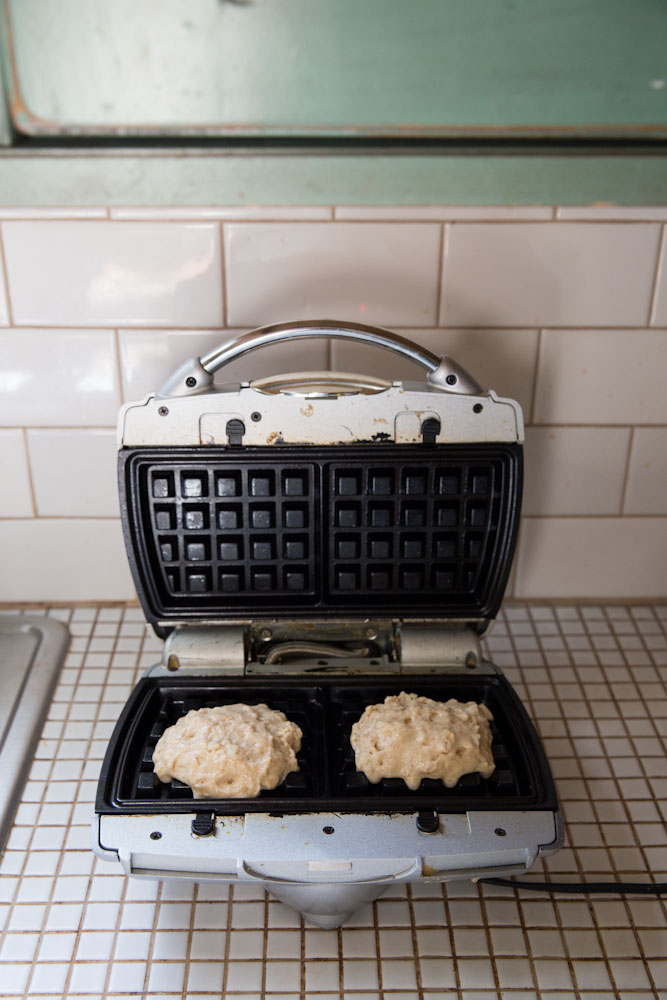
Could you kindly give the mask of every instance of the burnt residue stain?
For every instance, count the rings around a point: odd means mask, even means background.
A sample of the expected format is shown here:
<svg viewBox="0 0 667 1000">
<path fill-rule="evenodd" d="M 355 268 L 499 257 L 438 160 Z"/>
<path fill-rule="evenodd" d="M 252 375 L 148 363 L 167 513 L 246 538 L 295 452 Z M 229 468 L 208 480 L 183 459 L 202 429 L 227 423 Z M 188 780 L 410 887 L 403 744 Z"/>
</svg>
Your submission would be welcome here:
<svg viewBox="0 0 667 1000">
<path fill-rule="evenodd" d="M 386 432 L 378 432 L 372 436 L 372 441 L 377 442 L 382 442 L 391 440 L 390 434 Z"/>
<path fill-rule="evenodd" d="M 274 431 L 267 437 L 266 442 L 269 445 L 280 444 L 284 443 L 282 432 Z"/>
</svg>

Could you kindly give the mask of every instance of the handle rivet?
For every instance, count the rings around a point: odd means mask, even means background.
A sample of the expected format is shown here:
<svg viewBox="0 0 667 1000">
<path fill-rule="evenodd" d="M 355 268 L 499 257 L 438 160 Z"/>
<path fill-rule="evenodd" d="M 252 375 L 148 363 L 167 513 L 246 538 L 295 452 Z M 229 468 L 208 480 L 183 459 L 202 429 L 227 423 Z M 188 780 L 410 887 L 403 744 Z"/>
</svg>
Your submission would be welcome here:
<svg viewBox="0 0 667 1000">
<path fill-rule="evenodd" d="M 260 638 L 264 641 L 268 641 L 272 636 L 272 632 L 269 628 L 264 628 L 260 634 Z"/>
<path fill-rule="evenodd" d="M 262 418 L 261 412 L 255 411 L 251 413 L 251 420 L 255 422 L 259 422 Z"/>
<path fill-rule="evenodd" d="M 326 826 L 324 827 L 323 828 L 323 833 L 330 835 L 334 833 L 334 828 L 330 826 Z"/>
<path fill-rule="evenodd" d="M 450 374 L 446 376 L 446 380 L 445 380 L 448 385 L 455 385 L 457 382 L 457 376 L 453 374 Z"/>
<path fill-rule="evenodd" d="M 192 388 L 196 386 L 197 382 L 196 378 L 192 376 L 190 376 L 186 378 L 185 383 L 188 388 Z"/>
<path fill-rule="evenodd" d="M 479 403 L 478 403 L 473 406 L 473 412 L 476 413 L 481 413 L 483 409 L 483 405 Z"/>
<path fill-rule="evenodd" d="M 497 836 L 502 837 L 506 836 L 506 830 L 502 828 L 498 827 L 494 831 Z"/>
<path fill-rule="evenodd" d="M 157 831 L 153 831 L 150 835 L 150 839 L 155 840 L 160 840 L 162 836 L 161 832 Z"/>
<path fill-rule="evenodd" d="M 158 414 L 161 416 L 167 416 L 169 412 L 168 408 L 166 406 L 162 406 L 158 408 Z"/>
</svg>

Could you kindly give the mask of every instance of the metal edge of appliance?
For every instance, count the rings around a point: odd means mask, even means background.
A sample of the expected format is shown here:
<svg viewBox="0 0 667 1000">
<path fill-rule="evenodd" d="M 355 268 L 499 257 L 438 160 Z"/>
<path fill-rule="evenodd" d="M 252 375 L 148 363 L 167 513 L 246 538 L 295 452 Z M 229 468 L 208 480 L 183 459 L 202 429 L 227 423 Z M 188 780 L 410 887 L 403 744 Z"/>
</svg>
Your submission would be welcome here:
<svg viewBox="0 0 667 1000">
<path fill-rule="evenodd" d="M 559 810 L 503 810 L 500 799 L 496 811 L 455 814 L 434 810 L 430 829 L 420 831 L 413 814 L 300 813 L 293 815 L 254 812 L 236 816 L 198 816 L 202 809 L 179 815 L 95 815 L 91 833 L 93 850 L 101 858 L 115 862 L 134 877 L 259 882 L 279 899 L 299 909 L 313 923 L 326 927 L 339 926 L 359 904 L 378 897 L 391 882 L 428 879 L 475 878 L 509 872 L 525 872 L 539 856 L 555 853 L 563 844 L 563 824 Z M 428 373 L 424 383 L 393 383 L 372 388 L 373 414 L 383 426 L 382 444 L 420 444 L 424 422 L 433 418 L 438 426 L 432 443 L 523 442 L 523 420 L 520 405 L 483 389 L 451 359 L 441 358 L 388 331 L 329 321 L 314 321 L 263 328 L 233 339 L 201 359 L 195 358 L 181 366 L 159 391 L 121 408 L 118 426 L 118 449 L 155 447 L 240 446 L 350 444 L 369 442 L 368 397 L 361 375 L 356 395 L 335 376 L 328 392 L 325 378 L 309 373 L 301 381 L 290 376 L 279 391 L 267 380 L 214 388 L 213 371 L 255 348 L 296 336 L 338 337 L 379 345 L 422 366 Z M 253 627 L 251 621 L 228 622 L 234 661 L 238 662 L 239 628 Z M 462 620 L 457 623 L 469 636 L 471 627 L 482 633 L 491 622 Z M 218 623 L 211 619 L 197 623 L 198 630 Z M 181 623 L 186 635 L 196 623 Z"/>
<path fill-rule="evenodd" d="M 4 846 L 34 753 L 69 643 L 69 631 L 63 623 L 45 616 L 16 615 L 4 617 L 0 620 L 0 852 Z"/>
</svg>

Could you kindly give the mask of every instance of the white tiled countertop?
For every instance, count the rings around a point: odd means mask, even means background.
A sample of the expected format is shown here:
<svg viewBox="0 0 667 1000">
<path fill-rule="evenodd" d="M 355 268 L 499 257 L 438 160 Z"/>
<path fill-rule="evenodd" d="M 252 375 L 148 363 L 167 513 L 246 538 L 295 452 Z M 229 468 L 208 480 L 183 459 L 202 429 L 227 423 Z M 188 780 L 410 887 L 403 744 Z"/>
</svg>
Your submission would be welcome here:
<svg viewBox="0 0 667 1000">
<path fill-rule="evenodd" d="M 461 1000 L 536 1000 L 667 1000 L 667 910 L 660 897 L 553 895 L 462 882 L 395 889 L 359 912 L 340 930 L 327 931 L 305 925 L 297 913 L 250 887 L 155 883 L 125 879 L 90 853 L 89 830 L 98 772 L 116 718 L 141 672 L 159 658 L 160 643 L 145 627 L 140 609 L 118 605 L 24 610 L 51 615 L 69 624 L 72 642 L 0 868 L 0 996 L 103 998 L 127 996 L 173 997 L 304 998 L 360 1000 L 457 997 Z M 642 881 L 667 879 L 667 607 L 512 605 L 506 606 L 487 643 L 490 656 L 509 676 L 537 725 L 556 780 L 567 827 L 567 847 L 532 869 L 537 878 Z"/>
</svg>

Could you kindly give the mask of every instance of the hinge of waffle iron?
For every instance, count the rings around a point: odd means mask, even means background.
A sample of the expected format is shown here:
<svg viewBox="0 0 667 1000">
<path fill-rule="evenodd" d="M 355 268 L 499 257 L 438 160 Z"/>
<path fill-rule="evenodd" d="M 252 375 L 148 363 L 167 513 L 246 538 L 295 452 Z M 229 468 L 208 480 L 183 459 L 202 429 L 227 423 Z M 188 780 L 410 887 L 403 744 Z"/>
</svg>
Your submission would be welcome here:
<svg viewBox="0 0 667 1000">
<path fill-rule="evenodd" d="M 480 668 L 483 664 L 479 638 L 467 624 L 462 622 L 408 622 L 395 620 L 356 622 L 277 622 L 237 625 L 181 626 L 173 630 L 164 642 L 162 666 L 170 671 L 187 671 L 199 674 L 241 675 L 245 673 L 289 674 L 308 673 L 436 673 Z"/>
<path fill-rule="evenodd" d="M 402 622 L 398 636 L 401 672 L 425 672 L 470 669 L 476 669 L 483 659 L 478 635 L 465 623 Z"/>
<path fill-rule="evenodd" d="M 189 671 L 208 674 L 219 673 L 237 675 L 244 673 L 246 661 L 246 627 L 230 625 L 221 627 L 189 626 L 174 629 L 165 640 L 163 648 L 162 665 L 169 671 Z"/>
</svg>

